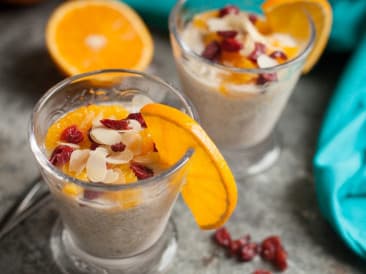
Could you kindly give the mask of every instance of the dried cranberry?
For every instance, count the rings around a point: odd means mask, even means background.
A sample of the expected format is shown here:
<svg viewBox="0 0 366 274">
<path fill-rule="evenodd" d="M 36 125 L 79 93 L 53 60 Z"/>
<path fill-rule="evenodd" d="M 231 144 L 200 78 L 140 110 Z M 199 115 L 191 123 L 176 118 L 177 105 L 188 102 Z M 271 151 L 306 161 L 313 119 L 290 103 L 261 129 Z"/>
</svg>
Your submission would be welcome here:
<svg viewBox="0 0 366 274">
<path fill-rule="evenodd" d="M 272 261 L 275 259 L 277 251 L 278 250 L 281 248 L 282 248 L 281 242 L 278 236 L 270 236 L 263 240 L 261 244 L 261 257 L 266 260 L 271 261 Z"/>
<path fill-rule="evenodd" d="M 241 248 L 239 256 L 242 261 L 247 262 L 253 260 L 254 258 L 257 254 L 257 244 L 255 243 L 246 243 L 248 244 L 244 244 Z"/>
<path fill-rule="evenodd" d="M 263 73 L 259 75 L 256 81 L 257 86 L 258 85 L 262 85 L 268 82 L 275 81 L 277 81 L 277 74 L 275 73 Z"/>
<path fill-rule="evenodd" d="M 84 190 L 84 192 L 83 196 L 85 199 L 92 200 L 96 199 L 102 195 L 102 192 L 98 191 L 86 190 Z"/>
<path fill-rule="evenodd" d="M 239 252 L 242 246 L 241 242 L 239 241 L 241 240 L 233 240 L 235 241 L 231 241 L 228 248 L 229 248 L 229 254 L 233 256 L 238 255 Z"/>
<path fill-rule="evenodd" d="M 282 51 L 277 50 L 275 51 L 274 51 L 268 56 L 274 59 L 278 59 L 287 60 L 288 58 L 286 54 Z"/>
<path fill-rule="evenodd" d="M 61 166 L 68 162 L 70 159 L 71 155 L 73 151 L 73 148 L 69 146 L 63 145 L 58 145 L 54 150 L 49 160 L 53 165 L 57 166 Z"/>
<path fill-rule="evenodd" d="M 129 129 L 129 125 L 127 120 L 125 119 L 118 120 L 108 119 L 103 119 L 99 121 L 106 127 L 109 128 L 116 130 L 125 130 Z"/>
<path fill-rule="evenodd" d="M 221 50 L 220 45 L 217 41 L 213 41 L 207 45 L 203 51 L 201 55 L 203 57 L 209 60 L 214 61 L 218 59 L 220 55 Z"/>
<path fill-rule="evenodd" d="M 127 118 L 128 119 L 132 119 L 138 121 L 140 123 L 141 127 L 146 128 L 147 126 L 145 121 L 141 113 L 130 113 Z"/>
<path fill-rule="evenodd" d="M 66 142 L 71 143 L 77 144 L 81 142 L 84 138 L 83 133 L 78 129 L 76 125 L 72 125 L 71 127 L 65 128 L 61 134 L 61 140 Z"/>
<path fill-rule="evenodd" d="M 116 144 L 115 144 L 111 146 L 111 150 L 114 152 L 121 152 L 125 150 L 126 146 L 126 145 L 121 142 Z"/>
<path fill-rule="evenodd" d="M 249 14 L 248 17 L 248 19 L 252 22 L 250 23 L 255 24 L 257 21 L 258 20 L 258 16 L 254 14 Z"/>
<path fill-rule="evenodd" d="M 287 253 L 282 246 L 277 251 L 275 258 L 273 261 L 273 263 L 278 269 L 282 271 L 286 270 L 288 265 L 287 264 Z"/>
<path fill-rule="evenodd" d="M 229 14 L 239 14 L 240 10 L 237 6 L 231 5 L 226 5 L 225 7 L 219 10 L 219 17 L 223 17 Z"/>
<path fill-rule="evenodd" d="M 94 142 L 95 141 L 91 141 L 90 149 L 93 150 L 97 149 L 96 148 L 100 146 L 99 144 Z"/>
<path fill-rule="evenodd" d="M 249 54 L 248 59 L 249 59 L 254 62 L 256 62 L 258 57 L 262 54 L 264 54 L 266 50 L 266 46 L 262 43 L 258 42 L 255 42 L 255 47 L 253 51 Z"/>
<path fill-rule="evenodd" d="M 238 239 L 238 240 L 242 246 L 243 245 L 249 243 L 251 239 L 251 236 L 249 235 L 244 235 L 244 236 Z"/>
<path fill-rule="evenodd" d="M 242 49 L 242 43 L 241 43 L 233 38 L 226 38 L 221 42 L 221 46 L 222 50 L 232 52 L 236 52 Z"/>
<path fill-rule="evenodd" d="M 147 167 L 137 163 L 133 162 L 130 165 L 130 167 L 138 179 L 145 179 L 153 176 L 154 174 L 153 170 Z"/>
<path fill-rule="evenodd" d="M 223 227 L 219 229 L 214 233 L 213 237 L 216 243 L 220 245 L 221 246 L 225 247 L 229 247 L 231 242 L 231 236 L 227 229 L 224 227 Z"/>
<path fill-rule="evenodd" d="M 226 31 L 217 31 L 217 34 L 222 37 L 225 38 L 233 38 L 239 33 L 236 31 L 232 30 L 228 30 Z"/>
<path fill-rule="evenodd" d="M 153 143 L 153 150 L 154 152 L 158 152 L 158 150 L 155 143 Z"/>
<path fill-rule="evenodd" d="M 276 256 L 277 248 L 273 243 L 268 242 L 266 243 L 262 243 L 261 250 L 261 257 L 265 260 L 271 261 L 274 260 L 275 256 Z"/>
<path fill-rule="evenodd" d="M 253 274 L 272 274 L 272 272 L 266 270 L 260 269 L 258 269 L 254 271 Z"/>
</svg>

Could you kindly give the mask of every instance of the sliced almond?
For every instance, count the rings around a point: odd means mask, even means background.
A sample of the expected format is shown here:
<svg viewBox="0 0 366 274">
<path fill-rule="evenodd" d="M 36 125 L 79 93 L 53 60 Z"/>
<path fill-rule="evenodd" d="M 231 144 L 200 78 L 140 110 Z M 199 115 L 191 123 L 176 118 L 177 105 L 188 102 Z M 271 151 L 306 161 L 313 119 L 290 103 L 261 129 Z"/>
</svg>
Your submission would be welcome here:
<svg viewBox="0 0 366 274">
<path fill-rule="evenodd" d="M 95 116 L 95 114 L 92 110 L 91 112 L 88 112 L 86 116 L 83 117 L 83 120 L 81 124 L 80 123 L 80 128 L 84 128 L 88 126 L 90 123 L 91 122 L 92 122 Z"/>
<path fill-rule="evenodd" d="M 90 151 L 90 155 L 87 161 L 86 166 L 87 175 L 90 181 L 95 182 L 103 182 L 106 176 L 107 170 L 106 160 L 106 156 L 104 152 L 100 149 L 100 150 L 96 149 L 95 151 Z"/>
<path fill-rule="evenodd" d="M 252 53 L 255 48 L 255 44 L 251 37 L 249 35 L 245 34 L 246 35 L 239 35 L 239 36 L 238 40 L 243 42 L 243 46 L 241 50 L 240 49 L 240 54 L 243 56 L 248 56 Z"/>
<path fill-rule="evenodd" d="M 257 59 L 257 63 L 260 69 L 261 68 L 267 68 L 272 67 L 278 65 L 278 63 L 275 59 L 271 58 L 268 56 L 264 54 L 261 54 Z"/>
<path fill-rule="evenodd" d="M 119 172 L 116 171 L 111 169 L 108 169 L 106 173 L 106 175 L 103 181 L 103 182 L 108 184 L 115 183 L 119 178 Z"/>
<path fill-rule="evenodd" d="M 241 28 L 243 32 L 247 32 L 250 37 L 253 41 L 263 43 L 267 48 L 272 49 L 273 49 L 273 46 L 269 43 L 267 38 L 261 34 L 251 22 L 247 16 L 243 17 L 242 16 L 242 20 L 240 22 L 242 26 Z"/>
<path fill-rule="evenodd" d="M 100 113 L 94 120 L 93 118 L 92 125 L 94 127 L 103 127 L 103 125 L 100 121 L 103 117 Z"/>
<path fill-rule="evenodd" d="M 212 18 L 207 20 L 207 25 L 210 32 L 223 31 L 229 30 L 231 29 L 230 25 L 228 21 L 222 18 Z"/>
<path fill-rule="evenodd" d="M 89 156 L 90 150 L 88 149 L 85 149 L 81 150 L 74 150 L 71 155 L 70 159 L 69 166 L 70 171 L 76 172 L 77 176 L 85 167 Z"/>
<path fill-rule="evenodd" d="M 296 47 L 298 46 L 298 42 L 289 35 L 281 33 L 275 33 L 271 35 L 267 38 L 273 43 L 276 42 L 281 44 L 282 46 L 287 47 Z"/>
<path fill-rule="evenodd" d="M 153 103 L 153 101 L 147 96 L 139 94 L 136 94 L 132 99 L 132 108 L 133 112 L 140 112 L 141 108 L 145 105 L 151 103 Z"/>
<path fill-rule="evenodd" d="M 159 153 L 157 152 L 152 152 L 145 155 L 138 156 L 134 157 L 133 161 L 138 163 L 146 165 L 159 162 L 160 160 Z"/>
<path fill-rule="evenodd" d="M 134 155 L 132 151 L 128 149 L 125 149 L 123 152 L 113 153 L 109 156 L 106 158 L 106 162 L 110 164 L 123 164 L 127 163 L 131 160 L 132 160 Z"/>
<path fill-rule="evenodd" d="M 142 147 L 142 138 L 140 134 L 136 132 L 131 131 L 121 134 L 122 143 L 123 142 L 126 146 L 126 148 L 133 152 L 134 155 L 137 155 L 141 153 Z"/>
<path fill-rule="evenodd" d="M 79 145 L 71 143 L 63 142 L 60 141 L 56 142 L 60 145 L 63 145 L 71 147 L 74 149 L 79 149 L 80 147 Z"/>
<path fill-rule="evenodd" d="M 112 151 L 109 148 L 111 147 L 104 145 L 100 146 L 99 146 L 94 150 L 97 151 L 99 153 L 100 153 L 105 157 Z"/>
<path fill-rule="evenodd" d="M 98 143 L 99 144 L 112 145 L 121 142 L 121 137 L 118 131 L 112 129 L 100 128 L 93 128 L 90 132 L 90 136 L 94 142 Z"/>
</svg>

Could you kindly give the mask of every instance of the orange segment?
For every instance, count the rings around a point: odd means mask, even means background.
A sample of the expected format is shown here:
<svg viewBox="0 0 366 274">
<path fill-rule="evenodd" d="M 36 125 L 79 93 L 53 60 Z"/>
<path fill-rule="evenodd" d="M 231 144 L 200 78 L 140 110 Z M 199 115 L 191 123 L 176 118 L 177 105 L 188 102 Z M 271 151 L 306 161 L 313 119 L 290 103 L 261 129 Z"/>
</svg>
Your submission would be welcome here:
<svg viewBox="0 0 366 274">
<path fill-rule="evenodd" d="M 212 229 L 220 227 L 228 220 L 236 206 L 237 200 L 237 190 L 234 178 L 229 167 L 221 154 L 212 141 L 199 124 L 187 115 L 174 108 L 160 104 L 150 104 L 144 106 L 141 111 L 151 133 L 161 157 L 166 162 L 172 165 L 176 163 L 184 154 L 190 148 L 194 148 L 195 151 L 190 161 L 186 182 L 182 190 L 182 195 L 186 204 L 190 209 L 198 225 L 203 229 Z"/>
<path fill-rule="evenodd" d="M 153 53 L 153 43 L 150 33 L 141 19 L 131 8 L 121 2 L 109 0 L 81 0 L 66 2 L 59 6 L 54 12 L 48 22 L 46 33 L 46 38 L 47 46 L 52 58 L 56 63 L 66 74 L 71 75 L 98 69 L 113 68 L 124 68 L 142 70 L 146 68 L 151 61 Z"/>
<path fill-rule="evenodd" d="M 309 39 L 309 26 L 306 14 L 310 15 L 315 25 L 316 33 L 315 39 L 312 51 L 310 52 L 303 69 L 303 73 L 309 72 L 316 63 L 324 50 L 330 34 L 332 22 L 332 10 L 328 0 L 268 0 L 263 3 L 262 8 L 272 29 L 279 31 L 288 32 L 297 39 L 305 41 Z"/>
</svg>

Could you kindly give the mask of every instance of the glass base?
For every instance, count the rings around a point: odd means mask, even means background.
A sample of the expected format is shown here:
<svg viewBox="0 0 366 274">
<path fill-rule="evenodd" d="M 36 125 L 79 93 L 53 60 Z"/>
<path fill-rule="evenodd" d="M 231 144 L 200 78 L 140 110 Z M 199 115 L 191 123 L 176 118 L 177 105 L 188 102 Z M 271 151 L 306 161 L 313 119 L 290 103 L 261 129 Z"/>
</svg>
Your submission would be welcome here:
<svg viewBox="0 0 366 274">
<path fill-rule="evenodd" d="M 260 143 L 252 147 L 241 149 L 222 149 L 222 152 L 233 172 L 235 177 L 237 180 L 242 178 L 258 174 L 266 170 L 272 166 L 278 159 L 280 155 L 281 148 L 278 139 L 275 135 L 270 135 L 269 137 Z"/>
<path fill-rule="evenodd" d="M 58 220 L 53 229 L 51 236 L 50 244 L 54 260 L 62 272 L 66 274 L 139 274 L 145 273 L 148 274 L 155 274 L 166 273 L 170 266 L 175 256 L 178 247 L 177 240 L 177 232 L 174 222 L 170 220 L 165 231 L 159 241 L 147 250 L 134 256 L 125 258 L 102 258 L 93 256 L 85 252 L 75 245 L 67 231 L 65 230 L 61 220 Z"/>
</svg>

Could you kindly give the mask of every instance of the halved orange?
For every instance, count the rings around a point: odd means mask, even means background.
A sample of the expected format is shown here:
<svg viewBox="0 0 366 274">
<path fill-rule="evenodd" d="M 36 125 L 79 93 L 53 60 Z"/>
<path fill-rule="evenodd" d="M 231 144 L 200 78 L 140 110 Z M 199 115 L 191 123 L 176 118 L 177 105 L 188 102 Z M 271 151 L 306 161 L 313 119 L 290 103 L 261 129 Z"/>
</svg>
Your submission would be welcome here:
<svg viewBox="0 0 366 274">
<path fill-rule="evenodd" d="M 327 0 L 266 0 L 262 5 L 262 9 L 272 28 L 276 30 L 286 29 L 296 38 L 304 39 L 309 36 L 308 30 L 309 28 L 308 18 L 304 15 L 308 14 L 312 19 L 314 23 L 316 31 L 316 34 L 313 48 L 308 57 L 303 68 L 303 73 L 309 72 L 319 59 L 325 48 L 330 34 L 332 22 L 332 8 Z"/>
<path fill-rule="evenodd" d="M 163 161 L 172 164 L 176 163 L 184 154 L 189 148 L 193 148 L 194 152 L 188 168 L 186 183 L 183 187 L 182 194 L 185 202 L 191 211 L 198 225 L 203 229 L 212 229 L 220 227 L 228 220 L 236 206 L 237 200 L 237 190 L 235 180 L 229 167 L 221 154 L 213 142 L 197 122 L 184 113 L 170 106 L 155 103 L 146 105 L 141 110 L 142 114 Z"/>
<path fill-rule="evenodd" d="M 98 69 L 113 68 L 123 68 L 139 70 L 143 70 L 150 64 L 153 54 L 153 44 L 151 35 L 141 18 L 127 5 L 117 1 L 109 0 L 80 0 L 76 1 L 69 1 L 62 4 L 54 11 L 49 20 L 46 30 L 46 39 L 47 47 L 52 58 L 65 74 L 72 75 Z"/>
</svg>

